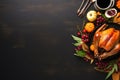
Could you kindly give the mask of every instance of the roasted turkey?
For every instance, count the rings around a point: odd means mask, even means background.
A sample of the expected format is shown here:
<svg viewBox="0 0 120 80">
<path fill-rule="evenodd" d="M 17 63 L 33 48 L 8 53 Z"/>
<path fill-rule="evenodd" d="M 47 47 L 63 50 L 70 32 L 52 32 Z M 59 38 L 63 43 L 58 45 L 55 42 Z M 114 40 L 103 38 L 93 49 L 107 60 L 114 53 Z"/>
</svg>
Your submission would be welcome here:
<svg viewBox="0 0 120 80">
<path fill-rule="evenodd" d="M 105 28 L 109 25 L 106 24 L 104 24 L 99 28 L 97 29 L 93 37 L 93 44 L 95 48 L 94 53 L 94 57 L 99 59 L 100 60 L 105 59 L 116 54 L 120 51 L 120 30 L 118 30 L 114 28 Z"/>
</svg>

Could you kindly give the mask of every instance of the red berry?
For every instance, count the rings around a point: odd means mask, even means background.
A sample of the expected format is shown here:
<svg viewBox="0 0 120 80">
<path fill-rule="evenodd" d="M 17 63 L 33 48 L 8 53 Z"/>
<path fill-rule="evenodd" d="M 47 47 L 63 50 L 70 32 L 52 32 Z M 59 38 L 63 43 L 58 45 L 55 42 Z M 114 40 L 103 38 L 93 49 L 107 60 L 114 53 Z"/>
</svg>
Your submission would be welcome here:
<svg viewBox="0 0 120 80">
<path fill-rule="evenodd" d="M 88 41 L 88 39 L 84 39 L 84 42 L 87 43 Z"/>
<path fill-rule="evenodd" d="M 77 35 L 80 36 L 82 34 L 79 32 L 77 32 Z"/>
<path fill-rule="evenodd" d="M 85 39 L 82 38 L 82 41 L 85 42 Z"/>
<path fill-rule="evenodd" d="M 105 19 L 103 19 L 103 22 L 105 22 Z"/>
<path fill-rule="evenodd" d="M 86 39 L 86 42 L 89 42 L 89 39 Z"/>
<path fill-rule="evenodd" d="M 94 64 L 98 65 L 100 63 L 97 62 Z"/>
<path fill-rule="evenodd" d="M 80 46 L 77 46 L 77 50 L 81 50 L 82 49 L 82 45 L 78 45 Z"/>
<path fill-rule="evenodd" d="M 84 37 L 88 39 L 90 37 L 88 35 L 84 35 L 86 36 Z"/>
<path fill-rule="evenodd" d="M 101 18 L 100 21 L 99 19 L 100 23 L 102 22 Z"/>
<path fill-rule="evenodd" d="M 80 37 L 83 39 L 85 39 L 85 34 L 84 34 Z"/>
<path fill-rule="evenodd" d="M 95 25 L 98 26 L 98 23 Z"/>
<path fill-rule="evenodd" d="M 84 30 L 81 32 L 86 33 L 87 32 L 86 29 L 82 29 Z"/>
<path fill-rule="evenodd" d="M 101 21 L 97 20 L 96 23 L 99 23 Z"/>
<path fill-rule="evenodd" d="M 99 19 L 102 19 L 102 16 L 99 16 Z"/>
</svg>

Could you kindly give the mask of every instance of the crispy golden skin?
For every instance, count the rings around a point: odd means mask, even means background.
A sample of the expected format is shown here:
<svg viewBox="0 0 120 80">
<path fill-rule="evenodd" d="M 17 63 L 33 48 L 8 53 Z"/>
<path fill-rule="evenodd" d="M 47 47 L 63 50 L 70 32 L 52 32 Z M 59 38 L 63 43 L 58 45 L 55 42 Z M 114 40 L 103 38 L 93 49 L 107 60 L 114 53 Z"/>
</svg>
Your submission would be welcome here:
<svg viewBox="0 0 120 80">
<path fill-rule="evenodd" d="M 104 59 L 110 56 L 117 54 L 120 50 L 120 30 L 116 30 L 115 28 L 109 28 L 105 30 L 105 29 L 107 25 L 108 24 L 105 24 L 103 25 L 95 32 L 93 40 L 93 43 L 95 47 L 94 54 L 95 57 L 101 60 L 102 59 Z M 99 53 L 98 48 L 102 48 L 106 51 L 102 53 Z"/>
</svg>

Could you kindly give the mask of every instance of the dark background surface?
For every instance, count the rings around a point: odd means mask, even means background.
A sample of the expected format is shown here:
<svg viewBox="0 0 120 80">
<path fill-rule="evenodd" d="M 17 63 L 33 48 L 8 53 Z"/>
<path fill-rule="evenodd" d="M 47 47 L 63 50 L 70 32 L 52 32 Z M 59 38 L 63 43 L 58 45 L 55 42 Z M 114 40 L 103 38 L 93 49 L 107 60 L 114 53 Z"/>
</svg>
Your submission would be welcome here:
<svg viewBox="0 0 120 80">
<path fill-rule="evenodd" d="M 82 0 L 0 0 L 0 48 L 1 74 L 1 80 L 104 80 L 105 76 L 106 76 L 105 73 L 101 73 L 94 70 L 93 66 L 74 56 L 74 49 L 73 44 L 72 46 L 73 41 L 71 37 L 71 34 L 75 34 L 77 30 L 76 29 L 76 25 L 81 24 L 82 24 L 83 20 L 83 18 L 81 18 L 77 17 L 76 12 Z"/>
</svg>

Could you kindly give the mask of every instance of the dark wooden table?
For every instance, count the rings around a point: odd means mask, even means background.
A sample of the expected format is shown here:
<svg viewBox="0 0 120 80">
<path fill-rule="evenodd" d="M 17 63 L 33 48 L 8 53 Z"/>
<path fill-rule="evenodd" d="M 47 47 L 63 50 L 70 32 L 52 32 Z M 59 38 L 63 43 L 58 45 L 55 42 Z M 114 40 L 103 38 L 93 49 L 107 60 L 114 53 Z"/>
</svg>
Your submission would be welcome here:
<svg viewBox="0 0 120 80">
<path fill-rule="evenodd" d="M 106 74 L 95 71 L 93 67 L 95 65 L 90 65 L 89 63 L 85 63 L 83 60 L 78 58 L 73 55 L 74 53 L 74 46 L 72 45 L 73 41 L 71 37 L 71 34 L 75 34 L 77 30 L 75 25 L 81 24 L 85 18 L 81 18 L 77 17 L 76 12 L 82 0 L 0 0 L 0 59 L 1 63 L 0 66 L 2 67 L 0 72 L 1 72 L 2 79 L 0 80 L 104 80 Z M 91 8 L 92 10 L 92 5 Z"/>
</svg>

